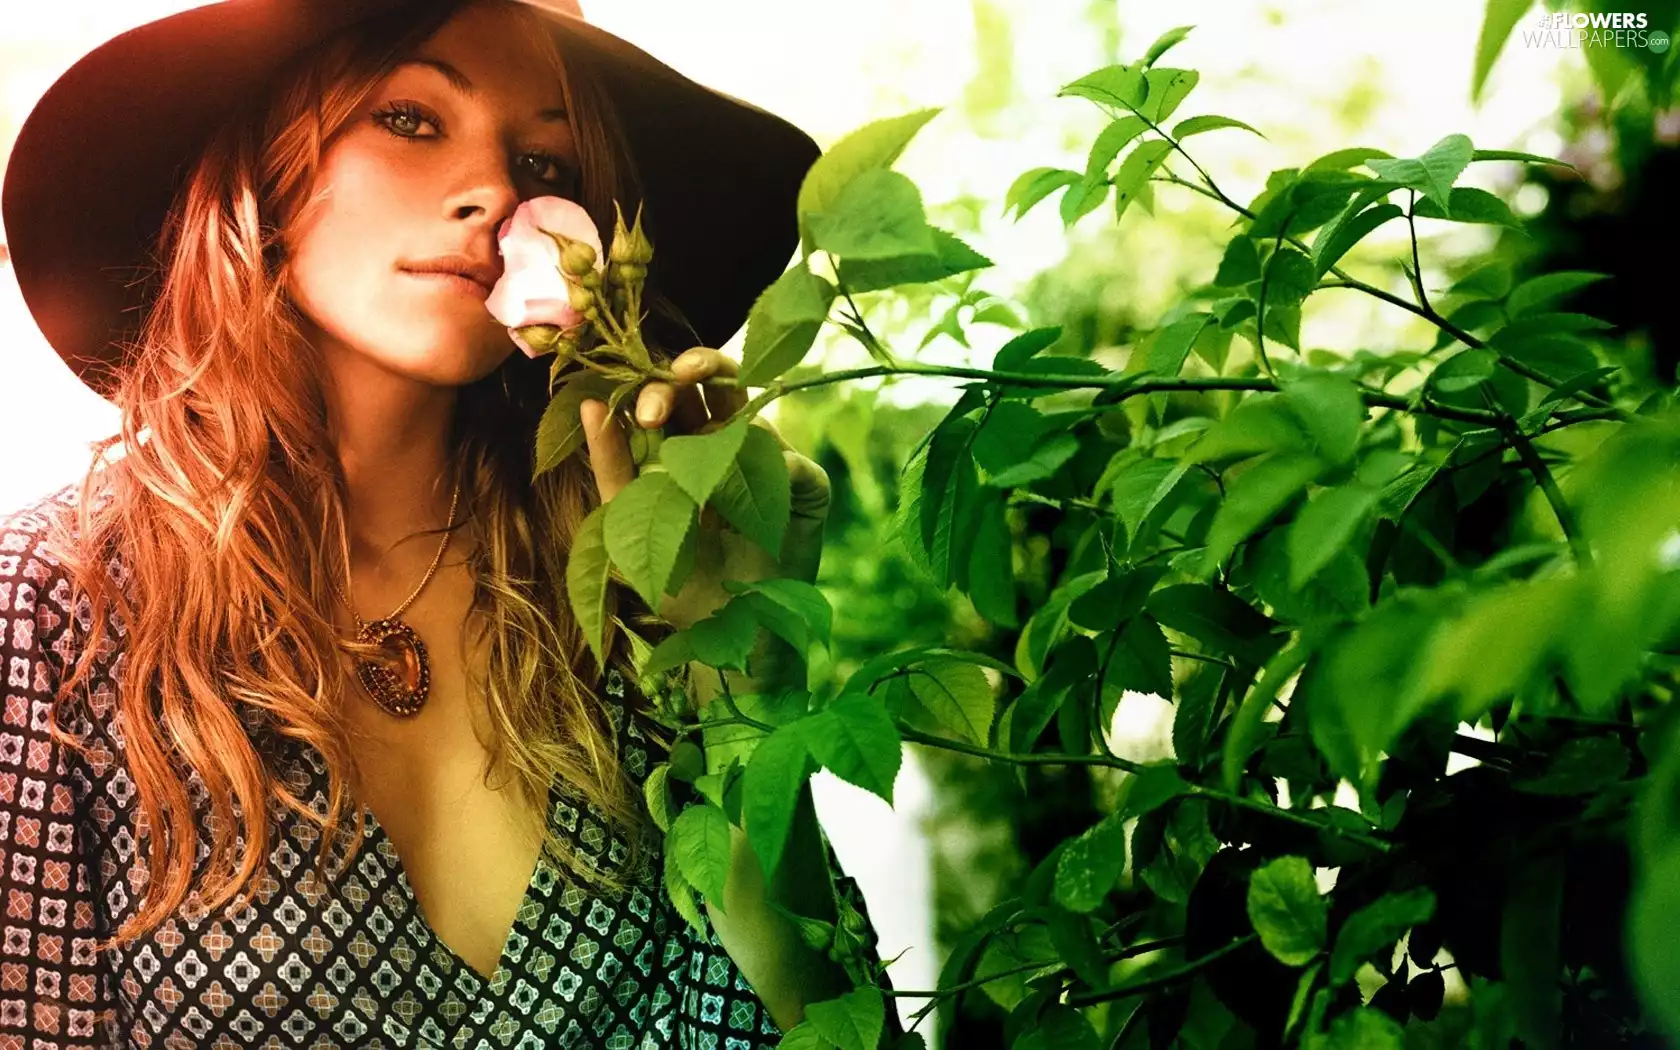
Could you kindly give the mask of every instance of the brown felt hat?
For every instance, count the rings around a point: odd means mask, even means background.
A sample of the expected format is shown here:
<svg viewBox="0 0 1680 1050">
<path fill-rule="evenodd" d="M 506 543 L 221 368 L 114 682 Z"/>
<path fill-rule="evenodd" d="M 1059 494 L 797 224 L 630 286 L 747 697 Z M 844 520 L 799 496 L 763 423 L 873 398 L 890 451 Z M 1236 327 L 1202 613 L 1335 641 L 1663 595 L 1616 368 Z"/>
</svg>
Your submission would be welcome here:
<svg viewBox="0 0 1680 1050">
<path fill-rule="evenodd" d="M 135 335 L 151 292 L 157 237 L 187 166 L 219 125 L 258 98 L 289 60 L 362 19 L 395 13 L 422 0 L 222 0 L 131 29 L 86 54 L 51 85 L 22 126 L 8 164 L 0 205 L 12 262 L 24 301 L 51 345 L 88 387 L 107 397 L 122 361 L 120 342 Z M 656 249 L 657 280 L 706 345 L 719 346 L 737 332 L 757 294 L 784 270 L 798 242 L 794 205 L 800 183 L 820 151 L 808 134 L 773 114 L 689 79 L 630 43 L 586 22 L 576 0 L 518 0 L 544 12 L 563 55 L 584 53 L 621 119 L 643 194 L 643 224 Z"/>
</svg>

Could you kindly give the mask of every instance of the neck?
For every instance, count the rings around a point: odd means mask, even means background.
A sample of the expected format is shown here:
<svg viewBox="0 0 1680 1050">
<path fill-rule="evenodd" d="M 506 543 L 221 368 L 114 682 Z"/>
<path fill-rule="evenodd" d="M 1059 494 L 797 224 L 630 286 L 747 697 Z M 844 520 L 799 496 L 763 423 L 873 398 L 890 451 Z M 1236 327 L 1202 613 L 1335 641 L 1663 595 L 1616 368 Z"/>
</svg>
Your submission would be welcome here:
<svg viewBox="0 0 1680 1050">
<path fill-rule="evenodd" d="M 451 424 L 457 396 L 456 388 L 425 383 L 392 373 L 360 354 L 328 350 L 324 355 L 327 374 L 324 390 L 329 425 L 348 489 L 347 526 L 352 566 L 368 565 L 377 572 L 390 556 L 388 568 L 400 577 L 414 560 L 428 565 L 442 539 L 418 534 L 447 525 L 454 480 L 451 469 Z"/>
</svg>

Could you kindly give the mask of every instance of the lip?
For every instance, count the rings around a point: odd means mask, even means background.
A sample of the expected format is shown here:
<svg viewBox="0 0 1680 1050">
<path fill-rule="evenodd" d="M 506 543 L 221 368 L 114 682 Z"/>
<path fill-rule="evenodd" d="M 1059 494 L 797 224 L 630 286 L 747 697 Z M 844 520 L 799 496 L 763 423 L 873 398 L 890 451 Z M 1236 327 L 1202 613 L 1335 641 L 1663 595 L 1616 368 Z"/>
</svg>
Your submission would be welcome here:
<svg viewBox="0 0 1680 1050">
<path fill-rule="evenodd" d="M 488 297 L 501 276 L 502 270 L 497 262 L 457 253 L 400 265 L 403 271 L 418 277 L 436 279 L 465 291 L 473 291 L 482 299 Z"/>
<path fill-rule="evenodd" d="M 474 296 L 481 301 L 487 300 L 493 288 L 475 279 L 458 273 L 443 271 L 426 271 L 404 270 L 405 274 L 457 291 Z"/>
</svg>

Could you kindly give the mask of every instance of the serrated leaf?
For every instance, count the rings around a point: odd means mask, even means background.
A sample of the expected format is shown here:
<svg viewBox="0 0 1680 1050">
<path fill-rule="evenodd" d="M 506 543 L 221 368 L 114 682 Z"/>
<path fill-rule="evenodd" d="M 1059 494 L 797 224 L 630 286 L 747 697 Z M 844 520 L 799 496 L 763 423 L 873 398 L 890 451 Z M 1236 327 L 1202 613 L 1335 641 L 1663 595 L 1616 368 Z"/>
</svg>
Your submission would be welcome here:
<svg viewBox="0 0 1680 1050">
<path fill-rule="evenodd" d="M 1381 178 L 1394 181 L 1422 192 L 1444 210 L 1450 208 L 1449 195 L 1453 184 L 1471 160 L 1473 149 L 1471 141 L 1466 135 L 1456 133 L 1441 138 L 1418 158 L 1394 160 L 1370 159 L 1365 164 Z"/>
<path fill-rule="evenodd" d="M 992 260 L 976 251 L 957 236 L 940 228 L 929 226 L 935 251 L 929 255 L 907 256 L 877 260 L 840 259 L 837 270 L 841 284 L 851 293 L 856 293 L 935 282 L 952 276 L 995 265 Z"/>
<path fill-rule="evenodd" d="M 1140 64 L 1146 68 L 1152 66 L 1155 61 L 1170 48 L 1185 39 L 1194 26 L 1190 25 L 1184 25 L 1169 29 L 1156 39 L 1147 50 Z"/>
<path fill-rule="evenodd" d="M 679 869 L 683 877 L 703 894 L 712 906 L 722 911 L 723 894 L 731 859 L 731 825 L 721 809 L 709 804 L 695 804 L 684 808 L 672 825 L 668 847 L 675 853 Z"/>
<path fill-rule="evenodd" d="M 834 285 L 814 275 L 801 263 L 781 274 L 756 300 L 748 314 L 742 362 L 737 379 L 739 384 L 764 385 L 800 363 L 813 344 L 837 293 Z"/>
<path fill-rule="evenodd" d="M 677 911 L 697 934 L 704 937 L 708 928 L 694 899 L 694 889 L 681 872 L 676 850 L 668 846 L 665 851 L 663 869 L 663 882 L 667 893 Z"/>
<path fill-rule="evenodd" d="M 550 400 L 539 422 L 536 435 L 533 479 L 554 468 L 578 450 L 586 442 L 580 414 L 581 402 L 587 399 L 606 400 L 614 386 L 612 380 L 595 372 L 585 372 L 571 375 Z"/>
<path fill-rule="evenodd" d="M 567 551 L 566 586 L 572 611 L 599 665 L 605 667 L 604 635 L 606 620 L 605 602 L 610 570 L 610 563 L 603 532 L 606 508 L 602 505 L 590 510 L 579 526 Z"/>
<path fill-rule="evenodd" d="M 1513 319 L 1589 285 L 1608 278 L 1608 274 L 1586 271 L 1561 271 L 1543 275 L 1524 281 L 1513 288 L 1506 300 L 1506 312 Z"/>
<path fill-rule="evenodd" d="M 854 179 L 865 172 L 890 167 L 921 128 L 941 110 L 935 107 L 872 122 L 841 138 L 814 162 L 802 181 L 796 204 L 801 226 L 803 251 L 808 255 L 813 247 L 805 228 L 804 215 L 831 211 L 837 198 Z"/>
<path fill-rule="evenodd" d="M 765 427 L 749 426 L 733 466 L 713 494 L 712 505 L 733 528 L 758 544 L 773 557 L 780 558 L 782 541 L 791 516 L 791 485 L 782 446 Z"/>
<path fill-rule="evenodd" d="M 803 732 L 796 722 L 778 728 L 755 746 L 743 775 L 742 811 L 746 830 L 767 879 L 774 875 L 787 841 L 801 787 L 812 771 L 813 764 L 806 747 Z"/>
<path fill-rule="evenodd" d="M 1121 107 L 1125 109 L 1135 109 L 1146 100 L 1148 88 L 1143 67 L 1118 64 L 1102 68 L 1065 85 L 1058 92 L 1058 97 L 1067 96 L 1082 97 L 1101 104 Z"/>
<path fill-rule="evenodd" d="M 1387 895 L 1353 913 L 1338 932 L 1331 958 L 1329 976 L 1332 986 L 1338 986 L 1352 978 L 1359 965 L 1376 953 L 1393 946 L 1408 929 L 1429 920 L 1434 914 L 1436 899 L 1430 890 L 1422 887 Z"/>
<path fill-rule="evenodd" d="M 704 434 L 666 437 L 660 444 L 658 454 L 659 462 L 665 465 L 669 474 L 698 506 L 707 501 L 729 471 L 745 439 L 750 423 L 743 417 L 715 431 Z"/>
<path fill-rule="evenodd" d="M 820 1034 L 842 1050 L 877 1050 L 885 1022 L 885 1009 L 883 997 L 879 989 L 872 986 L 858 988 L 836 999 L 808 1003 L 805 1008 L 806 1018 Z"/>
<path fill-rule="evenodd" d="M 602 525 L 606 551 L 636 591 L 655 611 L 659 608 L 686 535 L 697 519 L 697 506 L 666 472 L 651 472 L 638 475 L 607 503 Z"/>
<path fill-rule="evenodd" d="M 1188 136 L 1212 130 L 1227 128 L 1237 128 L 1248 131 L 1264 139 L 1265 135 L 1249 125 L 1237 119 L 1215 115 L 1202 115 L 1184 119 L 1172 128 L 1172 134 L 1175 139 L 1181 140 Z"/>
<path fill-rule="evenodd" d="M 1080 172 L 1050 167 L 1040 167 L 1026 171 L 1015 180 L 1006 192 L 1003 212 L 1006 216 L 1011 209 L 1016 210 L 1016 222 L 1038 203 L 1060 188 L 1079 184 L 1084 180 Z"/>
<path fill-rule="evenodd" d="M 1204 572 L 1215 572 L 1240 543 L 1264 525 L 1307 487 L 1324 469 L 1325 463 L 1313 454 L 1279 453 L 1265 458 L 1251 466 L 1227 486 L 1224 500 L 1216 513 L 1207 535 L 1204 556 Z"/>
<path fill-rule="evenodd" d="M 908 679 L 911 690 L 922 704 L 942 725 L 961 737 L 981 746 L 987 744 L 996 706 L 995 692 L 983 669 L 970 662 L 952 659 L 930 658 L 919 663 Z"/>
<path fill-rule="evenodd" d="M 1164 139 L 1151 139 L 1140 143 L 1130 151 L 1116 173 L 1113 182 L 1115 197 L 1115 217 L 1118 222 L 1148 179 L 1171 151 L 1173 146 Z"/>
<path fill-rule="evenodd" d="M 1168 120 L 1199 80 L 1199 73 L 1194 69 L 1150 68 L 1145 75 L 1147 83 L 1147 96 L 1138 108 L 1139 114 L 1157 125 Z"/>
<path fill-rule="evenodd" d="M 840 258 L 873 261 L 910 256 L 932 256 L 937 249 L 928 226 L 919 188 L 906 175 L 883 168 L 858 173 L 835 197 L 825 212 L 803 214 L 813 246 Z"/>
<path fill-rule="evenodd" d="M 1112 814 L 1069 842 L 1057 861 L 1054 893 L 1056 901 L 1072 912 L 1085 913 L 1095 910 L 1115 887 L 1125 865 L 1126 855 L 1125 821 L 1120 814 Z"/>
<path fill-rule="evenodd" d="M 1444 213 L 1434 201 L 1428 198 L 1419 200 L 1414 209 L 1416 216 L 1469 223 L 1504 225 L 1516 229 L 1522 229 L 1522 224 L 1513 214 L 1503 200 L 1491 193 L 1474 187 L 1454 187 L 1450 193 L 1448 210 Z"/>
<path fill-rule="evenodd" d="M 1247 909 L 1250 920 L 1267 950 L 1281 962 L 1291 966 L 1300 966 L 1310 962 L 1326 945 L 1329 901 L 1319 893 L 1311 865 L 1304 857 L 1284 856 L 1273 860 L 1251 874 L 1247 892 Z"/>
<path fill-rule="evenodd" d="M 1404 214 L 1398 206 L 1388 202 L 1381 202 L 1361 211 L 1342 222 L 1332 222 L 1321 229 L 1313 242 L 1313 266 L 1316 279 L 1331 270 L 1350 249 L 1371 232 L 1387 222 Z"/>
<path fill-rule="evenodd" d="M 902 762 L 902 738 L 881 703 L 867 694 L 843 693 L 824 709 L 800 723 L 808 751 L 824 767 L 842 779 L 877 795 L 891 804 L 894 784 Z"/>
<path fill-rule="evenodd" d="M 1357 482 L 1320 491 L 1299 512 L 1289 527 L 1288 547 L 1291 588 L 1300 589 L 1345 547 L 1376 506 L 1381 491 Z"/>
</svg>

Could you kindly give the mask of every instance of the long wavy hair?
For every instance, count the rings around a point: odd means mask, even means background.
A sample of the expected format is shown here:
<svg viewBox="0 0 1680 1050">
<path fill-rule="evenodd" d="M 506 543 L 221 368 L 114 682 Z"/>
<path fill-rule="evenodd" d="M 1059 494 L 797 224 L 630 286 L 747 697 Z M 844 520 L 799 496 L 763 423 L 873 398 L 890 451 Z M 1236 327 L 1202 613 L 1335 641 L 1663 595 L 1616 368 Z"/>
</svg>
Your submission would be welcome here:
<svg viewBox="0 0 1680 1050">
<path fill-rule="evenodd" d="M 73 522 L 61 522 L 53 544 L 92 611 L 60 699 L 87 683 L 94 657 L 109 648 L 107 612 L 116 611 L 124 625 L 116 709 L 149 860 L 142 904 L 102 947 L 125 943 L 157 927 L 195 892 L 208 910 L 238 898 L 268 861 L 271 811 L 298 813 L 321 829 L 317 873 L 326 870 L 335 841 L 349 839 L 348 865 L 365 837 L 361 811 L 349 793 L 356 759 L 342 703 L 353 683 L 345 658 L 361 651 L 329 618 L 348 493 L 328 427 L 318 358 L 284 286 L 285 236 L 307 209 L 323 157 L 377 83 L 465 3 L 490 3 L 547 51 L 573 121 L 582 162 L 580 200 L 602 229 L 611 229 L 614 198 L 631 207 L 640 187 L 610 101 L 583 57 L 558 53 L 539 14 L 510 0 L 425 0 L 348 30 L 288 68 L 262 103 L 218 131 L 188 172 L 157 244 L 155 294 L 112 396 L 121 413 L 121 432 L 97 444 Z M 496 372 L 459 390 L 452 451 L 463 486 L 456 527 L 473 540 L 474 609 L 490 643 L 487 679 L 478 683 L 493 726 L 490 761 L 542 812 L 558 779 L 600 810 L 628 839 L 632 873 L 647 849 L 645 809 L 622 773 L 597 686 L 605 677 L 570 612 L 564 583 L 567 552 L 582 518 L 600 502 L 591 472 L 578 455 L 532 479 L 533 434 L 547 400 L 547 363 L 514 352 Z M 662 630 L 636 595 L 616 579 L 609 593 L 608 661 L 633 681 L 630 624 L 647 636 Z M 324 812 L 276 772 L 265 738 L 307 744 L 323 757 L 331 787 Z M 578 853 L 549 826 L 542 849 L 561 870 L 615 896 L 629 885 L 621 871 Z M 681 332 L 683 319 L 649 276 L 648 305 Z M 197 860 L 201 831 L 208 834 L 208 856 Z M 209 807 L 202 829 L 195 800 Z"/>
</svg>

